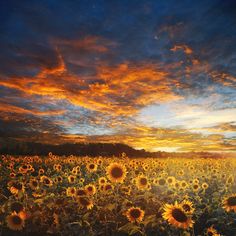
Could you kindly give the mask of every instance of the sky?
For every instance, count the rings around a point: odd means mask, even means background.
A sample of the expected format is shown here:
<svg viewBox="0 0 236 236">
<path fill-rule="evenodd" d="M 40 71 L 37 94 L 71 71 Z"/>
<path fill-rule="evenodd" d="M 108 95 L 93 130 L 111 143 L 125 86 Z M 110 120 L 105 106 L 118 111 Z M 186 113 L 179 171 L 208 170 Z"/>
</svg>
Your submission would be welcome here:
<svg viewBox="0 0 236 236">
<path fill-rule="evenodd" d="M 156 151 L 187 152 L 191 151 L 236 152 L 236 2 L 232 0 L 155 0 L 151 1 L 145 0 L 79 0 L 75 1 L 59 0 L 21 0 L 2 0 L 0 6 L 0 138 L 10 138 L 22 142 L 27 141 L 56 144 L 83 142 L 125 143 L 137 149 Z"/>
</svg>

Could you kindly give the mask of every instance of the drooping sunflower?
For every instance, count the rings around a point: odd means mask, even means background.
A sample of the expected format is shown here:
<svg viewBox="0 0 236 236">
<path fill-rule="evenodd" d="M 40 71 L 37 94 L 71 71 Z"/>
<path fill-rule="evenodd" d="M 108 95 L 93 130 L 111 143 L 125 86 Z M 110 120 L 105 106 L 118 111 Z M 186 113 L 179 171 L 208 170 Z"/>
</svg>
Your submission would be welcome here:
<svg viewBox="0 0 236 236">
<path fill-rule="evenodd" d="M 182 228 L 185 229 L 190 228 L 192 227 L 194 222 L 193 221 L 191 218 L 191 216 L 188 216 L 182 206 L 176 202 L 174 203 L 176 204 L 165 204 L 164 208 L 164 212 L 162 215 L 164 219 L 168 221 L 168 223 L 178 228 Z"/>
<path fill-rule="evenodd" d="M 213 226 L 212 226 L 208 228 L 207 229 L 207 233 L 206 231 L 207 236 L 220 236 L 220 234 L 218 234 L 217 230 L 213 228 Z"/>
<path fill-rule="evenodd" d="M 89 209 L 88 210 L 93 208 L 94 205 L 93 204 L 92 200 L 87 197 L 79 197 L 78 199 L 79 205 L 83 208 Z"/>
<path fill-rule="evenodd" d="M 19 231 L 23 229 L 25 224 L 24 218 L 23 220 L 15 211 L 14 213 L 11 213 L 13 214 L 7 216 L 6 218 L 6 222 L 9 229 L 16 231 Z"/>
<path fill-rule="evenodd" d="M 112 163 L 106 168 L 106 172 L 108 179 L 112 182 L 118 183 L 122 183 L 126 177 L 127 171 L 126 173 L 126 168 L 123 164 L 115 162 L 113 163 Z"/>
<path fill-rule="evenodd" d="M 126 211 L 125 215 L 130 222 L 141 222 L 143 220 L 145 212 L 140 208 L 138 207 L 131 207 Z"/>
<path fill-rule="evenodd" d="M 193 214 L 193 213 L 195 210 L 194 206 L 193 208 L 193 203 L 190 201 L 186 199 L 182 201 L 181 204 L 182 207 L 184 211 L 188 214 Z"/>
<path fill-rule="evenodd" d="M 222 202 L 223 206 L 224 209 L 228 212 L 232 210 L 232 211 L 236 212 L 236 194 L 233 194 L 229 196 L 224 198 Z"/>
</svg>

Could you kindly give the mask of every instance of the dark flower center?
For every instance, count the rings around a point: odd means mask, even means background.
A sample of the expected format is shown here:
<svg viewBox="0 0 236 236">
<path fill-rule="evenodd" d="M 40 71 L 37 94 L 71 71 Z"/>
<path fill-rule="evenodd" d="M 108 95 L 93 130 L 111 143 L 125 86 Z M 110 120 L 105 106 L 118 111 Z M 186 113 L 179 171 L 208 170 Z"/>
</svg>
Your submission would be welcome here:
<svg viewBox="0 0 236 236">
<path fill-rule="evenodd" d="M 14 183 L 13 186 L 14 187 L 19 190 L 23 189 L 22 188 L 22 184 L 20 183 Z"/>
<path fill-rule="evenodd" d="M 89 165 L 90 169 L 94 169 L 95 167 L 95 165 L 94 164 L 90 164 L 90 167 Z"/>
<path fill-rule="evenodd" d="M 185 204 L 184 203 L 183 208 L 186 212 L 188 212 L 192 209 L 191 208 L 188 204 Z"/>
<path fill-rule="evenodd" d="M 142 185 L 146 185 L 147 183 L 147 179 L 146 178 L 142 178 L 141 177 L 140 182 Z"/>
<path fill-rule="evenodd" d="M 113 169 L 112 167 L 111 174 L 114 178 L 118 178 L 122 177 L 123 173 L 122 169 L 118 167 L 114 167 Z"/>
<path fill-rule="evenodd" d="M 132 216 L 135 220 L 136 219 L 140 217 L 141 213 L 139 209 L 132 209 L 130 212 L 131 218 Z"/>
<path fill-rule="evenodd" d="M 227 201 L 228 205 L 231 206 L 236 206 L 236 197 L 229 197 Z"/>
<path fill-rule="evenodd" d="M 179 209 L 175 209 L 172 211 L 172 215 L 175 219 L 177 221 L 182 223 L 187 221 L 187 217 L 184 213 L 184 212 Z"/>
<path fill-rule="evenodd" d="M 13 224 L 18 225 L 20 225 L 22 223 L 22 219 L 18 216 L 13 216 L 12 219 Z"/>
<path fill-rule="evenodd" d="M 165 185 L 165 181 L 166 182 L 164 179 L 160 179 L 159 182 L 160 185 Z"/>
<path fill-rule="evenodd" d="M 79 201 L 80 201 L 81 205 L 86 206 L 87 206 L 91 203 L 90 202 L 87 198 L 81 197 Z"/>
<path fill-rule="evenodd" d="M 112 186 L 109 184 L 105 186 L 105 190 L 109 190 L 112 189 Z"/>
<path fill-rule="evenodd" d="M 84 190 L 78 189 L 76 192 L 77 196 L 87 195 L 86 194 L 86 192 Z"/>
<path fill-rule="evenodd" d="M 194 189 L 198 189 L 198 185 L 194 185 L 193 187 Z"/>
</svg>

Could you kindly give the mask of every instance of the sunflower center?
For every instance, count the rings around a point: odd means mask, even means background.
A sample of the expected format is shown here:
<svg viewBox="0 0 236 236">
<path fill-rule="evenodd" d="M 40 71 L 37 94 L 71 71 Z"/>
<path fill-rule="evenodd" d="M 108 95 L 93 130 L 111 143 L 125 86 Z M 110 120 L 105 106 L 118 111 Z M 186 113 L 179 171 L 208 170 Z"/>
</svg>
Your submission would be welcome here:
<svg viewBox="0 0 236 236">
<path fill-rule="evenodd" d="M 182 206 L 185 211 L 188 212 L 191 210 L 190 206 L 187 204 L 185 204 Z"/>
<path fill-rule="evenodd" d="M 141 177 L 140 182 L 142 185 L 146 185 L 147 183 L 147 179 L 146 178 L 142 178 Z"/>
<path fill-rule="evenodd" d="M 135 218 L 136 219 L 140 217 L 141 213 L 139 209 L 132 209 L 130 212 L 131 217 Z"/>
<path fill-rule="evenodd" d="M 19 190 L 23 189 L 22 188 L 22 184 L 20 183 L 14 183 L 13 186 L 14 187 Z"/>
<path fill-rule="evenodd" d="M 177 221 L 182 223 L 187 221 L 187 217 L 184 213 L 184 212 L 179 209 L 174 209 L 172 212 L 172 216 L 176 219 L 174 220 L 178 220 Z"/>
<path fill-rule="evenodd" d="M 105 190 L 109 190 L 112 189 L 112 186 L 108 184 L 108 185 L 105 186 Z"/>
<path fill-rule="evenodd" d="M 165 180 L 164 179 L 160 179 L 159 182 L 160 185 L 165 185 Z"/>
<path fill-rule="evenodd" d="M 112 167 L 111 174 L 114 178 L 118 178 L 122 177 L 123 173 L 122 169 L 118 167 L 114 167 L 113 169 Z"/>
<path fill-rule="evenodd" d="M 79 201 L 80 201 L 81 205 L 86 206 L 90 204 L 90 201 L 86 198 L 81 197 Z"/>
<path fill-rule="evenodd" d="M 90 164 L 89 168 L 90 166 L 90 169 L 94 169 L 95 165 L 94 164 Z"/>
<path fill-rule="evenodd" d="M 229 197 L 227 201 L 229 206 L 235 206 L 236 204 L 236 197 Z"/>
<path fill-rule="evenodd" d="M 18 216 L 13 216 L 12 220 L 13 224 L 18 225 L 20 225 L 22 221 L 22 219 Z"/>
</svg>

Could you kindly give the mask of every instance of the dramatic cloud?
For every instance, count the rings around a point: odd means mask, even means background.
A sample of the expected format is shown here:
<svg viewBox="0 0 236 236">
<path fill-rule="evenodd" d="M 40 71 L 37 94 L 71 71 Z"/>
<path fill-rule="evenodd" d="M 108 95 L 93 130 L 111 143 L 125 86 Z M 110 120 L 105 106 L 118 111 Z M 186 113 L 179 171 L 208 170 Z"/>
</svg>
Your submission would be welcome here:
<svg viewBox="0 0 236 236">
<path fill-rule="evenodd" d="M 144 148 L 149 150 L 184 151 L 235 151 L 236 93 L 236 50 L 235 43 L 236 39 L 234 5 L 233 1 L 223 2 L 215 0 L 211 1 L 182 2 L 177 5 L 169 1 L 140 1 L 136 2 L 110 1 L 71 1 L 59 1 L 55 4 L 51 2 L 34 0 L 26 3 L 15 1 L 5 4 L 1 10 L 0 43 L 1 47 L 0 66 L 0 137 L 9 137 L 23 141 L 33 141 L 49 143 L 78 142 L 122 142 L 137 148 Z"/>
</svg>

